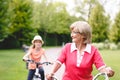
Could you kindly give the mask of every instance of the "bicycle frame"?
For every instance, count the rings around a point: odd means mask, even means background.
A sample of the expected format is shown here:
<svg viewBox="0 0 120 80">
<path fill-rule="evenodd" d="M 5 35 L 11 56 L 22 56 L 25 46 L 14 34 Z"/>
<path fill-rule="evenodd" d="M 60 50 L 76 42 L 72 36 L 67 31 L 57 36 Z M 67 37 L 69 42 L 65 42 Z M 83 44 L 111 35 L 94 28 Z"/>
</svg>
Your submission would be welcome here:
<svg viewBox="0 0 120 80">
<path fill-rule="evenodd" d="M 36 64 L 36 68 L 35 73 L 33 79 L 34 80 L 41 80 L 41 75 L 39 73 L 39 65 L 45 65 L 43 64 L 48 65 L 53 63 L 49 62 L 41 62 L 43 63 L 39 62 L 36 62 L 32 60 L 28 60 L 25 62 L 30 63 L 35 63 Z M 58 80 L 56 79 L 52 78 L 54 79 L 52 80 Z"/>
<path fill-rule="evenodd" d="M 39 73 L 39 69 L 37 67 L 34 75 L 33 80 L 41 80 L 41 75 Z"/>
<path fill-rule="evenodd" d="M 98 80 L 99 77 L 102 76 L 104 77 L 104 80 L 109 80 L 108 75 L 107 77 L 107 73 L 98 73 L 98 74 L 94 76 L 93 80 Z"/>
</svg>

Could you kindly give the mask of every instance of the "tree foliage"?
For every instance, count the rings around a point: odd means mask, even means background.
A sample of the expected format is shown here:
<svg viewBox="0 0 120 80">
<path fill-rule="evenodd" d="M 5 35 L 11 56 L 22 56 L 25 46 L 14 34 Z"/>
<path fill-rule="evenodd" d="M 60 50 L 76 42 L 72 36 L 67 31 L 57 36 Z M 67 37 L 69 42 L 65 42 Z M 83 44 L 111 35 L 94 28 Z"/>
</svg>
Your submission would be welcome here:
<svg viewBox="0 0 120 80">
<path fill-rule="evenodd" d="M 67 11 L 66 10 L 66 5 L 62 3 L 57 3 L 53 4 L 54 11 L 53 9 L 52 13 L 50 13 L 51 15 L 51 19 L 49 19 L 50 26 L 49 24 L 48 28 L 48 31 L 51 33 L 65 34 L 67 34 L 69 31 L 69 29 L 70 17 Z M 50 7 L 49 5 L 48 7 Z"/>
<path fill-rule="evenodd" d="M 107 33 L 108 35 L 109 21 L 109 17 L 105 15 L 105 12 L 102 6 L 98 3 L 99 4 L 95 5 L 95 7 L 91 10 L 90 19 L 89 17 L 89 22 L 92 28 L 92 38 L 93 42 L 100 42 L 104 41 L 108 38 Z"/>
<path fill-rule="evenodd" d="M 120 11 L 119 11 L 115 18 L 115 19 L 114 23 L 110 29 L 109 33 L 109 37 L 110 41 L 118 43 L 119 41 L 120 43 Z"/>
<path fill-rule="evenodd" d="M 59 33 L 57 34 L 68 33 L 69 31 L 69 27 L 68 27 L 70 23 L 71 19 L 70 21 L 71 18 L 69 17 L 71 17 L 67 11 L 66 9 L 66 5 L 64 3 L 58 2 L 47 2 L 47 0 L 42 0 L 42 2 L 37 4 L 39 4 L 37 11 L 38 9 L 39 13 L 39 16 L 36 17 L 38 17 L 40 22 L 39 21 L 40 26 L 39 24 L 39 29 L 40 31 L 44 31 L 48 33 Z"/>
<path fill-rule="evenodd" d="M 7 23 L 8 19 L 7 13 L 7 9 L 9 4 L 9 0 L 0 0 L 0 42 L 4 40 L 9 34 Z"/>
<path fill-rule="evenodd" d="M 48 2 L 48 0 L 43 0 L 39 3 L 34 3 L 34 8 L 36 8 L 32 11 L 34 11 L 34 15 L 38 15 L 36 16 L 32 16 L 35 17 L 33 18 L 37 20 L 32 23 L 37 26 L 39 34 L 42 35 L 42 36 L 44 40 L 46 45 L 46 42 L 49 36 L 48 34 L 52 34 L 50 35 L 54 34 L 55 38 L 54 36 L 54 40 L 55 40 L 59 39 L 57 37 L 57 35 L 62 34 L 69 34 L 69 25 L 74 21 L 72 20 L 76 20 L 78 19 L 74 17 L 69 14 L 66 9 L 66 4 L 61 2 Z"/>
<path fill-rule="evenodd" d="M 95 6 L 98 1 L 96 0 L 75 0 L 75 11 L 80 14 L 81 14 L 80 18 L 86 21 L 88 21 L 89 15 L 90 17 L 91 10 L 94 6 L 94 4 Z"/>
<path fill-rule="evenodd" d="M 30 42 L 30 41 L 36 33 L 36 30 L 31 26 L 32 22 L 31 17 L 32 19 L 32 10 L 31 1 L 27 0 L 12 0 L 9 6 L 9 14 L 10 12 L 9 17 L 10 15 L 9 20 L 9 30 L 11 34 L 14 38 L 20 42 L 20 46 L 21 45 L 24 43 L 26 43 L 26 44 Z"/>
<path fill-rule="evenodd" d="M 75 8 L 72 10 L 76 9 L 76 12 L 81 14 L 81 16 L 77 17 L 74 14 L 72 17 L 66 9 L 66 4 L 62 2 L 60 2 L 49 0 L 39 0 L 42 2 L 35 2 L 32 0 L 1 0 L 0 3 L 0 11 L 1 9 L 0 16 L 0 47 L 3 46 L 4 44 L 5 48 L 8 44 L 9 43 L 7 42 L 12 43 L 8 45 L 15 45 L 15 46 L 20 44 L 21 45 L 25 43 L 26 44 L 30 44 L 32 39 L 34 35 L 39 34 L 41 35 L 45 43 L 46 45 L 46 43 L 51 45 L 52 43 L 50 42 L 54 42 L 55 45 L 60 44 L 63 42 L 69 42 L 70 40 L 70 32 L 69 28 L 70 24 L 77 20 L 84 20 L 89 22 L 92 28 L 93 38 L 92 36 L 94 42 L 101 42 L 107 39 L 108 37 L 108 31 L 110 31 L 109 35 L 109 39 L 116 42 L 120 41 L 120 29 L 119 24 L 120 12 L 116 17 L 115 22 L 112 27 L 108 30 L 110 25 L 109 16 L 105 14 L 104 7 L 97 1 L 99 0 L 82 0 L 84 1 L 79 0 L 75 0 L 76 2 L 76 8 Z"/>
</svg>

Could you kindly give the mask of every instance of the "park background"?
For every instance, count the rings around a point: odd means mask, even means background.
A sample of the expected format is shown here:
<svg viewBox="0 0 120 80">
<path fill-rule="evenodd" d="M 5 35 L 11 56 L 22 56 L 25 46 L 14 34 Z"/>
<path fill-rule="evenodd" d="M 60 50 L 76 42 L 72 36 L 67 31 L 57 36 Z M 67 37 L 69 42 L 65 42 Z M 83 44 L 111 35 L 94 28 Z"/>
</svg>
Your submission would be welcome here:
<svg viewBox="0 0 120 80">
<path fill-rule="evenodd" d="M 92 43 L 101 50 L 103 57 L 106 56 L 104 60 L 108 61 L 107 64 L 108 64 L 114 68 L 116 72 L 116 76 L 111 80 L 119 80 L 120 71 L 118 62 L 120 61 L 119 57 L 120 49 L 120 5 L 119 7 L 120 2 L 117 1 L 118 7 L 117 6 L 117 11 L 114 15 L 114 17 L 109 13 L 107 13 L 104 6 L 110 1 L 108 0 L 73 0 L 74 4 L 75 4 L 73 8 L 69 11 L 66 9 L 67 5 L 66 3 L 52 0 L 41 0 L 38 2 L 31 0 L 0 0 L 0 11 L 1 9 L 0 16 L 0 58 L 0 72 L 1 80 L 15 80 L 17 79 L 12 79 L 12 77 L 18 78 L 22 78 L 23 74 L 25 74 L 23 70 L 25 68 L 23 68 L 24 64 L 19 60 L 21 60 L 23 55 L 24 55 L 24 52 L 20 52 L 22 51 L 22 45 L 26 45 L 29 46 L 31 45 L 31 41 L 35 35 L 39 34 L 40 35 L 41 35 L 45 43 L 42 47 L 61 47 L 68 42 L 71 42 L 69 26 L 75 21 L 79 20 L 83 20 L 88 22 L 91 25 L 92 29 Z M 22 67 L 16 67 L 19 65 L 23 65 Z M 5 75 L 9 76 L 11 77 L 6 78 Z M 14 69 L 20 69 L 15 71 L 14 70 Z M 18 77 L 14 75 L 18 75 L 20 77 Z M 71 12 L 75 12 L 73 13 L 71 15 Z M 111 9 L 111 13 L 113 13 L 112 11 Z"/>
</svg>

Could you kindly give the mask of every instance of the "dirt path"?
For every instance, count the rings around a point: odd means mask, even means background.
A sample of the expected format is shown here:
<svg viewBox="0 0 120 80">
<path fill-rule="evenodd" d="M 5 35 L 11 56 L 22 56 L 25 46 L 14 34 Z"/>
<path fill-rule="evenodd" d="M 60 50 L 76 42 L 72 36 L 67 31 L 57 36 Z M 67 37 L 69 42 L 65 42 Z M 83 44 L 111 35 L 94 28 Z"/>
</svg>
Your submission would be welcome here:
<svg viewBox="0 0 120 80">
<path fill-rule="evenodd" d="M 63 47 L 53 47 L 55 48 L 50 48 L 46 49 L 46 54 L 48 58 L 48 60 L 53 61 L 55 61 L 57 58 L 62 48 Z M 57 71 L 55 75 L 58 79 L 59 80 L 61 80 L 64 69 L 64 65 L 62 65 L 62 67 Z M 45 67 L 45 72 L 48 73 L 51 71 L 52 66 L 45 66 L 44 69 Z M 43 58 L 43 60 L 44 60 L 44 59 Z"/>
</svg>

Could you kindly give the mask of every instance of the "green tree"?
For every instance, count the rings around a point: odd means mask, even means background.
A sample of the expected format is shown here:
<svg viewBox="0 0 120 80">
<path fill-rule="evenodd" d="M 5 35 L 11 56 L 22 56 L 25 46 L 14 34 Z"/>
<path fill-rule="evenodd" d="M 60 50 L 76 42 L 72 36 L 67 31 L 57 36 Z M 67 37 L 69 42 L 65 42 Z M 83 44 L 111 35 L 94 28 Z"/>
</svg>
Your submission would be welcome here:
<svg viewBox="0 0 120 80">
<path fill-rule="evenodd" d="M 75 0 L 74 3 L 75 1 L 75 12 L 79 13 L 81 16 L 78 17 L 86 21 L 88 21 L 89 15 L 90 17 L 91 10 L 95 5 L 98 1 L 96 0 L 81 0 L 83 1 L 79 0 Z"/>
<path fill-rule="evenodd" d="M 35 21 L 34 24 L 38 24 L 36 25 L 38 28 L 39 33 L 41 33 L 45 42 L 46 45 L 47 38 L 50 36 L 47 34 L 51 34 L 53 35 L 54 33 L 55 38 L 54 36 L 54 41 L 55 39 L 57 44 L 57 38 L 58 40 L 57 36 L 60 34 L 69 34 L 69 26 L 76 18 L 72 16 L 70 16 L 66 9 L 66 5 L 65 3 L 57 2 L 49 2 L 46 0 L 41 0 L 41 2 L 39 3 L 35 3 L 35 10 L 34 8 L 35 12 L 34 10 L 35 14 L 33 15 L 37 15 L 39 16 L 34 16 L 34 19 L 39 20 L 39 22 Z M 39 11 L 39 13 L 36 12 Z"/>
<path fill-rule="evenodd" d="M 56 2 L 52 3 L 54 2 L 49 2 L 48 4 L 47 0 L 42 0 L 41 4 L 40 2 L 39 4 L 39 8 L 38 6 L 39 10 L 37 9 L 39 12 L 39 16 L 36 17 L 38 17 L 40 22 L 39 21 L 40 27 L 39 25 L 39 30 L 42 31 L 49 33 L 59 33 L 57 34 L 62 33 L 64 33 L 62 32 L 67 33 L 69 31 L 67 26 L 65 25 L 68 25 L 68 21 L 70 20 L 70 17 L 67 11 L 66 10 L 66 5 L 64 3 Z M 61 29 L 56 29 L 59 28 Z M 63 27 L 65 28 L 62 28 Z"/>
<path fill-rule="evenodd" d="M 115 19 L 114 23 L 110 29 L 109 33 L 109 37 L 110 41 L 116 42 L 116 43 L 120 42 L 120 11 L 119 11 L 116 16 Z"/>
<path fill-rule="evenodd" d="M 105 41 L 108 37 L 108 31 L 110 20 L 109 21 L 109 16 L 107 16 L 106 17 L 105 12 L 102 6 L 98 3 L 97 3 L 93 9 L 92 8 L 91 13 L 89 18 L 89 22 L 92 28 L 92 41 L 95 42 L 100 42 Z"/>
<path fill-rule="evenodd" d="M 7 22 L 8 18 L 7 13 L 8 6 L 9 4 L 9 0 L 0 0 L 0 42 L 2 42 L 9 34 Z"/>
<path fill-rule="evenodd" d="M 69 30 L 69 27 L 70 23 L 69 25 L 70 21 L 70 16 L 66 9 L 66 5 L 63 3 L 57 2 L 59 3 L 55 2 L 57 3 L 53 4 L 53 9 L 54 9 L 52 13 L 51 14 L 51 19 L 49 19 L 50 26 L 49 24 L 48 29 L 49 33 L 53 33 L 64 34 L 68 34 Z"/>
<path fill-rule="evenodd" d="M 9 31 L 11 32 L 11 36 L 12 36 L 17 40 L 19 41 L 20 45 L 25 44 L 23 43 L 27 44 L 30 43 L 31 40 L 36 33 L 37 35 L 37 33 L 36 29 L 32 26 L 32 18 L 31 20 L 32 16 L 32 5 L 31 1 L 27 0 L 12 0 L 9 7 L 9 14 L 10 12 L 9 17 L 10 15 L 9 20 Z"/>
</svg>

